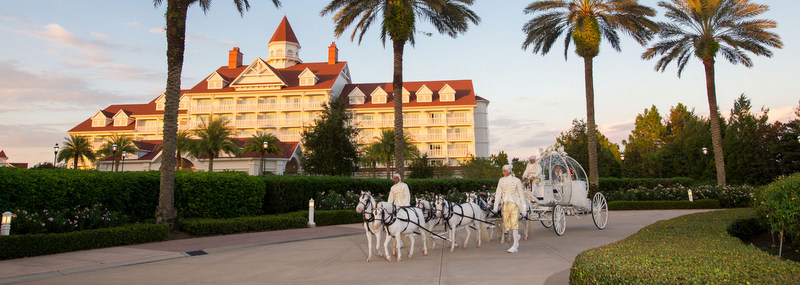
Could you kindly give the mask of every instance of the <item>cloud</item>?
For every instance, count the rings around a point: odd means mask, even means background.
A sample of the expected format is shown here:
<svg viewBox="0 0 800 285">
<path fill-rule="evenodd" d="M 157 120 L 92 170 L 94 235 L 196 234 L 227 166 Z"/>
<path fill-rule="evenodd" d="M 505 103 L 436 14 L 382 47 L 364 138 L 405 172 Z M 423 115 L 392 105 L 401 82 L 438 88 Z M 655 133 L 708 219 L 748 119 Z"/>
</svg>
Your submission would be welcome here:
<svg viewBox="0 0 800 285">
<path fill-rule="evenodd" d="M 49 24 L 41 27 L 37 26 L 33 29 L 14 29 L 15 32 L 53 43 L 60 47 L 68 48 L 74 50 L 78 53 L 78 57 L 74 59 L 69 57 L 64 57 L 66 63 L 81 66 L 92 66 L 107 63 L 113 60 L 113 57 L 109 56 L 108 52 L 117 47 L 103 41 L 97 40 L 86 39 L 79 37 L 60 25 L 56 24 Z M 91 33 L 93 36 L 101 38 L 109 36 L 98 33 Z"/>
<path fill-rule="evenodd" d="M 34 127 L 23 125 L 8 125 L 0 124 L 0 149 L 6 153 L 10 162 L 23 163 L 28 163 L 30 168 L 40 162 L 53 162 L 53 154 L 52 149 L 55 143 L 62 144 L 66 135 L 63 130 L 64 128 L 59 129 L 52 126 L 42 126 L 38 125 Z"/>
<path fill-rule="evenodd" d="M 0 114 L 5 112 L 39 110 L 45 109 L 54 110 L 94 109 L 104 105 L 98 102 L 111 102 L 131 100 L 127 97 L 91 88 L 86 80 L 79 77 L 74 77 L 56 74 L 38 74 L 29 72 L 22 69 L 13 61 L 0 61 L 0 74 L 5 75 L 0 78 L 0 86 L 4 87 L 0 90 L 0 98 L 4 98 L 4 102 L 0 107 Z"/>
<path fill-rule="evenodd" d="M 152 34 L 166 34 L 166 32 L 165 28 L 161 27 L 157 27 L 159 28 L 153 28 L 149 29 L 149 32 Z"/>
<path fill-rule="evenodd" d="M 136 21 L 133 21 L 129 22 L 124 22 L 123 25 L 127 27 L 136 27 L 141 25 L 140 22 Z"/>
<path fill-rule="evenodd" d="M 95 32 L 91 32 L 90 34 L 95 37 L 103 39 L 110 39 L 111 37 L 111 36 L 101 33 Z"/>
</svg>

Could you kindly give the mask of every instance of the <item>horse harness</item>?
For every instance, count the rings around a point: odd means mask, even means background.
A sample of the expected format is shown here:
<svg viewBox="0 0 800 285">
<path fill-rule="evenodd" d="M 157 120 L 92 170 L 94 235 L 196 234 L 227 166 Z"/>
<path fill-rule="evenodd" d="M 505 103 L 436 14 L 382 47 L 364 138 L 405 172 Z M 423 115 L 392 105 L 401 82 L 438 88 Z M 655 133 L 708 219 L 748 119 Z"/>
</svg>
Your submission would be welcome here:
<svg viewBox="0 0 800 285">
<path fill-rule="evenodd" d="M 368 208 L 371 204 L 372 199 L 366 199 L 365 198 L 366 202 L 360 202 L 359 200 L 359 205 L 364 205 L 363 216 L 363 222 L 367 224 L 368 225 L 375 220 L 375 216 L 373 212 L 371 211 L 367 211 L 367 206 Z M 374 235 L 376 234 L 372 232 L 370 225 L 366 227 L 370 234 Z M 366 217 L 369 215 L 369 218 Z M 362 195 L 366 195 L 368 194 L 364 194 Z"/>
<path fill-rule="evenodd" d="M 386 209 L 381 207 L 383 219 L 381 219 L 384 229 L 387 233 L 387 234 L 391 235 L 391 233 L 388 228 L 388 227 L 392 225 L 397 221 L 406 222 L 406 226 L 399 233 L 405 232 L 408 228 L 409 224 L 413 224 L 417 225 L 420 229 L 424 230 L 435 236 L 445 240 L 449 240 L 448 239 L 430 231 L 425 227 L 421 225 L 417 222 L 410 219 L 410 215 L 409 212 L 413 212 L 417 218 L 418 221 L 420 217 L 418 216 L 416 211 L 409 211 L 409 208 L 415 208 L 411 206 L 401 206 L 399 207 L 393 204 L 393 210 L 391 214 L 387 216 Z M 409 218 L 405 219 L 397 217 L 398 210 L 404 210 Z M 396 238 L 395 234 L 391 236 Z"/>
</svg>

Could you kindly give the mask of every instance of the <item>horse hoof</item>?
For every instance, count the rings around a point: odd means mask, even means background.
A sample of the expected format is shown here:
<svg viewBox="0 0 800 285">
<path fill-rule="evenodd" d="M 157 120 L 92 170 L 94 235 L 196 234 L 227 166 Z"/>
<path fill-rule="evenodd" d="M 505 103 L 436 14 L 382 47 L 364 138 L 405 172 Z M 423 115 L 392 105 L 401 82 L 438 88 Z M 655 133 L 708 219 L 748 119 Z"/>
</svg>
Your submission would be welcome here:
<svg viewBox="0 0 800 285">
<path fill-rule="evenodd" d="M 451 253 L 454 252 L 454 249 L 451 248 L 450 251 Z"/>
<path fill-rule="evenodd" d="M 396 262 L 399 263 L 401 261 L 398 257 L 398 259 L 396 259 Z"/>
<path fill-rule="evenodd" d="M 502 245 L 506 243 L 503 241 L 500 242 L 501 246 Z"/>
<path fill-rule="evenodd" d="M 477 245 L 477 248 L 481 248 L 481 245 Z"/>
<path fill-rule="evenodd" d="M 391 258 L 387 258 L 389 257 L 386 258 L 387 262 L 391 262 Z"/>
<path fill-rule="evenodd" d="M 464 245 L 462 248 L 466 249 L 467 247 L 467 245 Z"/>
<path fill-rule="evenodd" d="M 527 240 L 529 239 L 527 237 L 522 240 L 528 241 Z"/>
<path fill-rule="evenodd" d="M 423 254 L 424 256 L 428 256 L 428 252 L 424 252 Z"/>
<path fill-rule="evenodd" d="M 412 259 L 412 256 L 410 255 L 406 258 L 408 259 Z"/>
<path fill-rule="evenodd" d="M 369 258 L 367 258 L 366 261 L 368 263 L 372 260 Z"/>
</svg>

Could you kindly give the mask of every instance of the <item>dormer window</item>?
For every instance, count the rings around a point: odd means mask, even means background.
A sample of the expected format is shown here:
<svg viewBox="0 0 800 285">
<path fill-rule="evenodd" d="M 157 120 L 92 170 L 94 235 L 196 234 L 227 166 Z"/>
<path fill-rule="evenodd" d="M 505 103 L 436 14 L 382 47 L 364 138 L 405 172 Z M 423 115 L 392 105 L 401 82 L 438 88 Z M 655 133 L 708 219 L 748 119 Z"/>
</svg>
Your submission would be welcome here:
<svg viewBox="0 0 800 285">
<path fill-rule="evenodd" d="M 408 103 L 410 100 L 410 93 L 404 86 L 402 89 L 402 102 L 404 103 Z"/>
<path fill-rule="evenodd" d="M 92 127 L 104 127 L 108 125 L 111 121 L 111 119 L 105 116 L 107 115 L 102 111 L 98 111 L 92 118 Z"/>
<path fill-rule="evenodd" d="M 372 98 L 372 103 L 375 104 L 384 104 L 387 102 L 387 98 L 388 94 L 379 86 L 371 93 L 370 97 Z"/>
<path fill-rule="evenodd" d="M 207 88 L 210 89 L 221 89 L 225 87 L 226 87 L 229 82 L 218 73 L 216 72 L 215 72 L 207 78 Z"/>
<path fill-rule="evenodd" d="M 317 84 L 318 80 L 317 76 L 309 69 L 307 68 L 298 76 L 299 80 L 299 85 L 302 86 L 311 86 Z"/>
<path fill-rule="evenodd" d="M 423 84 L 421 88 L 416 92 L 417 96 L 417 101 L 420 102 L 431 102 L 432 100 L 432 92 L 427 86 Z"/>
<path fill-rule="evenodd" d="M 134 119 L 129 116 L 129 113 L 123 110 L 119 110 L 114 116 L 113 118 L 115 127 L 123 127 L 128 125 L 133 122 Z"/>
<path fill-rule="evenodd" d="M 439 92 L 440 97 L 440 101 L 445 102 L 450 102 L 455 101 L 455 90 L 447 84 L 445 84 L 445 85 Z"/>
<path fill-rule="evenodd" d="M 349 100 L 349 104 L 354 105 L 360 104 L 364 104 L 365 102 L 365 94 L 357 87 L 350 92 L 348 96 Z"/>
</svg>

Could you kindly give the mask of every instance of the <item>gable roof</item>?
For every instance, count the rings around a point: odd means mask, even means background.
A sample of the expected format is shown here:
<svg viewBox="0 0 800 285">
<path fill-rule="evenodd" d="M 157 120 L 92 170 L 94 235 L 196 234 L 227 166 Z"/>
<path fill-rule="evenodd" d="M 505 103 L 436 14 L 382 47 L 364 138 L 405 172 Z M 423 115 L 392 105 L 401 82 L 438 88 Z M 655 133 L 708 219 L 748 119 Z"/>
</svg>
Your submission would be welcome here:
<svg viewBox="0 0 800 285">
<path fill-rule="evenodd" d="M 286 85 L 279 90 L 283 91 L 290 90 L 323 89 L 331 89 L 334 84 L 346 67 L 347 63 L 343 61 L 332 64 L 326 62 L 306 63 L 297 64 L 286 68 L 273 68 L 272 71 L 280 76 Z M 233 83 L 221 89 L 208 89 L 207 78 L 206 78 L 190 89 L 186 91 L 191 94 L 208 93 L 216 93 L 235 92 L 235 88 L 232 87 Z M 216 72 L 226 79 L 231 80 L 240 76 L 249 66 L 242 66 L 237 68 L 231 69 L 226 65 L 217 69 Z M 308 68 L 319 79 L 315 85 L 300 86 L 299 81 L 299 75 Z"/>
<path fill-rule="evenodd" d="M 108 118 L 111 118 L 121 110 L 129 116 L 146 115 L 163 115 L 164 111 L 162 110 L 156 110 L 156 101 L 163 95 L 160 95 L 146 104 L 135 104 L 115 105 L 111 105 L 100 111 Z M 79 132 L 96 131 L 100 132 L 105 131 L 110 131 L 135 130 L 135 121 L 125 126 L 114 126 L 114 124 L 110 124 L 104 127 L 92 127 L 92 116 L 66 132 Z M 188 110 L 179 110 L 179 114 L 185 114 Z M 186 90 L 181 90 L 181 97 L 185 91 Z"/>
<path fill-rule="evenodd" d="M 299 43 L 290 25 L 286 16 L 284 16 L 278 27 L 269 42 L 270 43 L 280 41 L 284 41 L 288 42 Z"/>
<path fill-rule="evenodd" d="M 0 158 L 7 159 L 8 159 L 7 155 L 5 154 L 3 150 L 0 150 Z"/>
<path fill-rule="evenodd" d="M 445 80 L 443 81 L 429 81 L 407 82 L 403 82 L 403 88 L 407 90 L 418 90 L 416 91 L 409 91 L 409 102 L 403 103 L 403 107 L 430 106 L 437 106 L 476 105 L 476 97 L 471 80 Z M 378 104 L 373 104 L 371 100 L 371 95 L 368 94 L 364 104 L 349 104 L 349 100 L 345 101 L 348 102 L 347 108 L 353 109 L 376 108 L 392 108 L 394 105 L 393 87 L 390 81 L 385 83 L 353 84 L 347 84 L 342 91 L 341 96 L 347 99 L 353 89 L 357 88 L 361 90 L 373 90 L 380 86 L 388 95 L 386 103 Z M 424 85 L 433 93 L 431 102 L 418 102 L 416 99 L 416 92 Z M 446 84 L 455 90 L 455 101 L 441 101 L 439 97 L 439 92 Z"/>
</svg>

